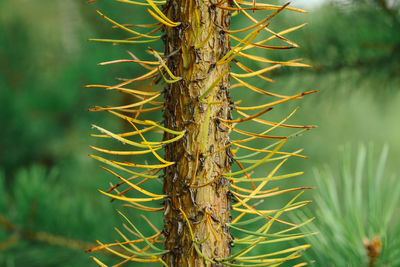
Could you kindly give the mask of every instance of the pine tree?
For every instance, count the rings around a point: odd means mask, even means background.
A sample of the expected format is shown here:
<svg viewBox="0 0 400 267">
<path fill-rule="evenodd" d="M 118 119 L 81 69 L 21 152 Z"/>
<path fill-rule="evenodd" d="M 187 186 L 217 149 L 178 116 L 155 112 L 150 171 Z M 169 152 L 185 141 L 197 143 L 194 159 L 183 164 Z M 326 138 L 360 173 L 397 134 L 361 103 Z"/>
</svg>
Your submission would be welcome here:
<svg viewBox="0 0 400 267">
<path fill-rule="evenodd" d="M 129 224 L 128 229 L 137 239 L 132 241 L 117 229 L 124 241 L 107 245 L 101 244 L 90 251 L 105 249 L 123 258 L 122 264 L 129 261 L 146 262 L 160 262 L 165 266 L 243 266 L 239 262 L 253 266 L 278 265 L 286 261 L 297 258 L 308 245 L 297 246 L 257 255 L 250 254 L 256 247 L 305 237 L 300 233 L 291 233 L 300 226 L 279 218 L 284 212 L 306 205 L 308 201 L 294 202 L 306 188 L 302 187 L 288 189 L 266 188 L 269 182 L 298 176 L 301 172 L 280 175 L 276 175 L 277 170 L 290 156 L 303 157 L 300 150 L 290 153 L 279 150 L 287 140 L 300 132 L 285 136 L 267 135 L 276 128 L 298 129 L 301 133 L 313 127 L 285 124 L 295 111 L 279 122 L 266 121 L 260 117 L 271 110 L 273 106 L 301 97 L 313 91 L 287 96 L 266 91 L 248 83 L 244 79 L 256 77 L 264 81 L 273 81 L 264 74 L 281 66 L 308 67 L 297 60 L 285 62 L 271 60 L 244 52 L 249 49 L 290 49 L 298 45 L 282 36 L 303 26 L 301 25 L 276 33 L 268 27 L 271 19 L 284 10 L 304 12 L 286 5 L 281 6 L 238 0 L 176 0 L 139 2 L 127 0 L 117 0 L 125 3 L 144 6 L 157 23 L 149 25 L 135 25 L 141 29 L 154 28 L 146 33 L 140 33 L 130 25 L 123 25 L 99 13 L 116 27 L 131 33 L 135 36 L 122 40 L 92 39 L 98 41 L 117 43 L 149 43 L 163 39 L 165 47 L 163 52 L 150 48 L 146 51 L 154 57 L 156 61 L 142 60 L 130 53 L 132 59 L 107 62 L 102 64 L 133 62 L 142 66 L 149 72 L 138 77 L 124 80 L 116 85 L 108 86 L 95 86 L 126 93 L 137 98 L 140 102 L 116 107 L 94 107 L 94 111 L 107 111 L 131 124 L 132 132 L 117 134 L 95 125 L 93 127 L 103 133 L 97 137 L 112 138 L 136 148 L 132 151 L 114 151 L 93 147 L 97 151 L 120 156 L 150 154 L 157 160 L 156 164 L 109 160 L 98 156 L 90 155 L 113 169 L 104 168 L 121 181 L 103 193 L 113 198 L 128 202 L 125 206 L 151 212 L 164 211 L 164 230 L 157 229 L 151 221 L 144 217 L 156 234 L 146 237 L 128 218 L 120 212 Z M 229 94 L 230 90 L 237 87 L 244 87 L 265 97 L 272 97 L 278 99 L 259 106 L 242 106 L 241 101 L 233 102 Z M 274 210 L 256 209 L 262 198 L 284 194 L 293 191 L 300 191 L 285 206 Z M 231 16 L 243 14 L 253 24 L 238 30 L 231 30 Z M 272 164 L 279 162 L 264 178 L 253 178 L 252 170 L 266 163 Z M 149 191 L 145 185 L 157 179 L 163 179 L 163 194 L 157 194 Z M 146 113 L 162 109 L 164 113 L 164 123 L 142 118 Z M 249 123 L 257 123 L 269 128 L 260 133 L 249 132 L 241 127 Z M 272 141 L 266 148 L 254 148 L 245 143 L 256 139 Z M 144 134 L 152 131 L 164 133 L 162 141 L 148 141 Z M 242 59 L 269 65 L 254 71 L 242 63 Z M 127 88 L 136 81 L 150 81 L 146 91 Z M 250 13 L 255 12 L 270 12 L 264 19 L 258 21 Z M 272 39 L 278 39 L 284 42 L 285 46 L 266 45 Z M 244 135 L 243 139 L 231 140 L 230 136 L 232 132 Z M 131 190 L 140 192 L 147 197 L 128 196 Z M 272 232 L 271 225 L 278 223 L 283 227 Z M 270 36 L 256 42 L 258 37 L 266 32 Z M 236 156 L 239 149 L 251 154 Z M 164 81 L 164 88 L 160 90 L 156 84 Z M 164 203 L 163 209 L 155 206 L 160 201 Z M 163 94 L 165 102 L 155 102 Z M 126 179 L 119 172 L 132 175 Z M 164 35 L 155 35 L 160 29 Z M 236 246 L 238 251 L 232 251 L 232 245 Z M 157 247 L 159 243 L 164 244 L 164 248 Z M 100 265 L 104 265 L 100 260 L 94 258 Z M 165 148 L 165 156 L 160 155 Z M 233 112 L 239 115 L 234 119 Z M 261 111 L 251 114 L 255 109 Z"/>
</svg>

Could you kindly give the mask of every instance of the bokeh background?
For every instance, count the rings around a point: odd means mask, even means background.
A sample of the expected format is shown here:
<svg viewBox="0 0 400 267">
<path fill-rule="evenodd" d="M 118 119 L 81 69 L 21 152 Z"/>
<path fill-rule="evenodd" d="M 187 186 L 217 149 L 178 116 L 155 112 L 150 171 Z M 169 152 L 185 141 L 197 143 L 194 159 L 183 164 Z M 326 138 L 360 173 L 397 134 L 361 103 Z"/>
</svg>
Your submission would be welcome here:
<svg viewBox="0 0 400 267">
<path fill-rule="evenodd" d="M 87 84 L 112 84 L 116 77 L 127 77 L 138 71 L 137 67 L 128 65 L 96 66 L 99 62 L 128 57 L 125 50 L 133 50 L 140 57 L 140 45 L 135 47 L 87 42 L 88 38 L 104 38 L 127 37 L 115 30 L 94 11 L 99 10 L 123 23 L 146 22 L 150 18 L 135 8 L 113 1 L 98 1 L 91 6 L 82 0 L 0 0 L 0 266 L 14 267 L 25 266 L 93 266 L 97 265 L 82 251 L 99 240 L 112 242 L 118 237 L 112 228 L 122 223 L 115 211 L 120 203 L 111 203 L 96 190 L 107 188 L 110 177 L 98 167 L 98 163 L 86 156 L 91 152 L 88 145 L 100 143 L 89 135 L 92 123 L 115 129 L 125 127 L 105 114 L 88 112 L 87 108 L 97 105 L 119 105 L 128 101 L 122 95 L 108 93 L 98 88 L 83 88 Z M 273 73 L 275 84 L 266 86 L 288 94 L 314 89 L 320 92 L 288 105 L 284 109 L 300 108 L 292 122 L 317 125 L 318 127 L 288 142 L 288 150 L 305 149 L 304 154 L 312 158 L 307 160 L 294 159 L 284 167 L 283 172 L 304 170 L 306 174 L 292 181 L 297 186 L 316 186 L 313 171 L 328 164 L 335 174 L 338 164 L 338 152 L 342 146 L 350 146 L 354 152 L 360 144 L 372 143 L 378 153 L 386 143 L 390 150 L 384 173 L 399 175 L 400 141 L 400 26 L 399 1 L 350 0 L 346 1 L 293 1 L 292 5 L 309 9 L 309 14 L 296 14 L 285 12 L 276 17 L 272 26 L 279 30 L 307 22 L 308 26 L 287 36 L 302 46 L 297 50 L 268 53 L 267 57 L 277 59 L 303 58 L 313 69 L 279 69 Z M 258 102 L 257 96 L 242 95 L 246 101 Z M 160 216 L 151 219 L 161 224 Z M 271 117 L 279 121 L 279 112 Z M 313 191 L 305 197 L 313 199 Z"/>
</svg>

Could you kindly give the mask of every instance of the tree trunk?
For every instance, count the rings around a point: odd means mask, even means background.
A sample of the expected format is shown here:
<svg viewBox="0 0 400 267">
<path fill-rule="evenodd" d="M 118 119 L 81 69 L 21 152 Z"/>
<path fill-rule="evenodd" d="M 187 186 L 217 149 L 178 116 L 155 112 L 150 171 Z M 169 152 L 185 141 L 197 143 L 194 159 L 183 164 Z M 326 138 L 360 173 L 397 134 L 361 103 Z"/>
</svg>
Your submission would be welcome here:
<svg viewBox="0 0 400 267">
<path fill-rule="evenodd" d="M 169 197 L 165 200 L 164 226 L 165 246 L 170 252 L 163 257 L 168 266 L 219 266 L 211 261 L 229 257 L 231 236 L 228 224 L 230 219 L 229 182 L 221 175 L 225 172 L 229 172 L 231 163 L 229 148 L 224 148 L 229 142 L 228 129 L 218 123 L 218 118 L 231 119 L 231 103 L 229 95 L 229 63 L 217 65 L 217 61 L 230 49 L 229 35 L 225 34 L 231 24 L 229 12 L 216 7 L 217 0 L 168 0 L 165 9 L 167 15 L 172 21 L 182 22 L 178 27 L 165 27 L 165 56 L 167 63 L 173 74 L 183 78 L 179 81 L 168 85 L 165 92 L 165 124 L 167 128 L 187 132 L 183 138 L 166 146 L 165 159 L 177 163 L 166 168 L 163 192 Z M 194 241 L 205 243 L 197 244 L 193 242 L 189 227 L 193 230 Z M 201 97 L 209 88 L 213 88 L 205 98 Z M 175 137 L 166 133 L 164 138 L 169 139 Z M 189 226 L 184 216 L 188 218 Z"/>
</svg>

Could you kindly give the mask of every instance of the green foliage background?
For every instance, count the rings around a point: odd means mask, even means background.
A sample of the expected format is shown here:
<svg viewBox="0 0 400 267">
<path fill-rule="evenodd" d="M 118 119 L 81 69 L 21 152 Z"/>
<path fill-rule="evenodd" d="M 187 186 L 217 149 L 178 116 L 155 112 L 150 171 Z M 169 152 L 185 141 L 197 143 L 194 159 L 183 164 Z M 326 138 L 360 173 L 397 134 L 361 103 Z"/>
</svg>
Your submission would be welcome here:
<svg viewBox="0 0 400 267">
<path fill-rule="evenodd" d="M 121 221 L 114 208 L 120 206 L 110 204 L 108 199 L 99 194 L 96 188 L 106 189 L 110 176 L 98 168 L 97 163 L 87 157 L 89 144 L 99 144 L 97 140 L 88 137 L 91 122 L 116 129 L 123 128 L 104 114 L 90 113 L 86 109 L 94 105 L 120 104 L 127 100 L 118 95 L 107 93 L 100 89 L 82 87 L 86 84 L 110 84 L 117 77 L 126 77 L 139 71 L 134 65 L 117 65 L 110 67 L 96 67 L 99 62 L 127 57 L 125 52 L 130 46 L 90 43 L 85 40 L 91 37 L 99 38 L 120 37 L 121 33 L 114 30 L 96 14 L 95 7 L 124 23 L 145 22 L 141 12 L 114 1 L 98 1 L 94 7 L 77 0 L 43 0 L 39 1 L 1 0 L 0 5 L 0 122 L 0 266 L 96 266 L 82 250 L 97 239 L 112 241 L 115 237 L 113 226 L 120 226 Z M 363 142 L 374 142 L 378 148 L 388 143 L 390 149 L 386 171 L 399 174 L 398 159 L 400 155 L 400 25 L 372 2 L 358 1 L 354 5 L 348 2 L 328 3 L 306 15 L 286 13 L 274 19 L 274 31 L 309 22 L 308 26 L 288 36 L 302 46 L 292 51 L 265 55 L 271 59 L 303 58 L 315 68 L 299 70 L 282 68 L 274 72 L 275 83 L 263 85 L 276 92 L 292 94 L 315 88 L 319 93 L 279 108 L 267 115 L 278 121 L 297 105 L 301 108 L 289 123 L 317 124 L 317 128 L 288 142 L 289 150 L 303 147 L 311 160 L 293 159 L 282 171 L 297 171 L 306 170 L 306 174 L 294 180 L 299 186 L 315 186 L 311 169 L 328 163 L 335 173 L 338 147 L 345 144 L 356 145 Z M 242 96 L 239 91 L 234 91 L 235 97 L 257 102 L 257 96 Z M 43 240 L 38 233 L 44 233 L 53 240 Z M 151 219 L 161 226 L 161 215 Z M 111 258 L 107 261 L 111 263 L 116 260 Z M 136 213 L 131 215 L 140 218 Z"/>
</svg>

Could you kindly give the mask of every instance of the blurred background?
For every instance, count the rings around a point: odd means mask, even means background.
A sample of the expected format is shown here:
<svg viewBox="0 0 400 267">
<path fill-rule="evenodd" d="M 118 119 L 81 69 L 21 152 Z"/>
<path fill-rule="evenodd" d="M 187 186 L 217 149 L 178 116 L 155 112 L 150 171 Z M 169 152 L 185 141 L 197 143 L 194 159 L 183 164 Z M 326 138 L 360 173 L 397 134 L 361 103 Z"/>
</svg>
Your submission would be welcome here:
<svg viewBox="0 0 400 267">
<path fill-rule="evenodd" d="M 112 84 L 116 77 L 128 77 L 139 70 L 130 65 L 96 66 L 99 62 L 123 58 L 127 58 L 126 50 L 133 50 L 139 58 L 141 47 L 87 42 L 88 38 L 122 38 L 124 34 L 115 30 L 94 11 L 98 9 L 122 23 L 146 23 L 150 19 L 141 17 L 142 12 L 133 7 L 112 1 L 98 1 L 91 6 L 82 0 L 44 0 L 38 1 L 16 0 L 0 0 L 0 266 L 96 266 L 84 250 L 95 244 L 96 239 L 109 243 L 118 238 L 112 227 L 122 224 L 115 210 L 119 203 L 110 204 L 108 198 L 101 195 L 96 189 L 107 189 L 110 176 L 98 167 L 98 163 L 86 156 L 91 152 L 88 146 L 101 143 L 90 136 L 92 122 L 107 128 L 123 128 L 119 121 L 101 113 L 91 113 L 86 110 L 95 105 L 119 105 L 128 101 L 123 96 L 106 92 L 98 88 L 83 88 L 87 84 Z M 314 67 L 310 69 L 281 68 L 273 73 L 274 84 L 264 85 L 279 92 L 291 94 L 318 89 L 316 93 L 282 107 L 286 113 L 299 105 L 299 110 L 290 123 L 314 125 L 318 127 L 288 142 L 287 150 L 303 149 L 309 160 L 293 159 L 281 172 L 306 171 L 305 175 L 292 181 L 297 186 L 316 186 L 314 171 L 330 166 L 334 178 L 339 172 L 339 151 L 346 145 L 350 151 L 350 165 L 356 161 L 356 151 L 361 144 L 373 144 L 372 157 L 378 158 L 385 143 L 389 149 L 384 174 L 399 177 L 400 137 L 400 26 L 399 0 L 293 1 L 291 5 L 309 10 L 308 15 L 284 12 L 275 18 L 271 27 L 277 31 L 307 22 L 307 26 L 287 36 L 302 47 L 288 51 L 269 52 L 266 56 L 272 59 L 285 59 L 302 58 Z M 240 96 L 239 92 L 235 97 L 254 103 L 261 102 L 256 96 Z M 277 122 L 283 118 L 279 111 L 274 111 L 271 118 Z M 319 194 L 317 189 L 305 196 L 313 200 Z M 309 210 L 312 215 L 318 205 L 311 205 Z M 161 225 L 161 215 L 153 218 Z"/>
</svg>

